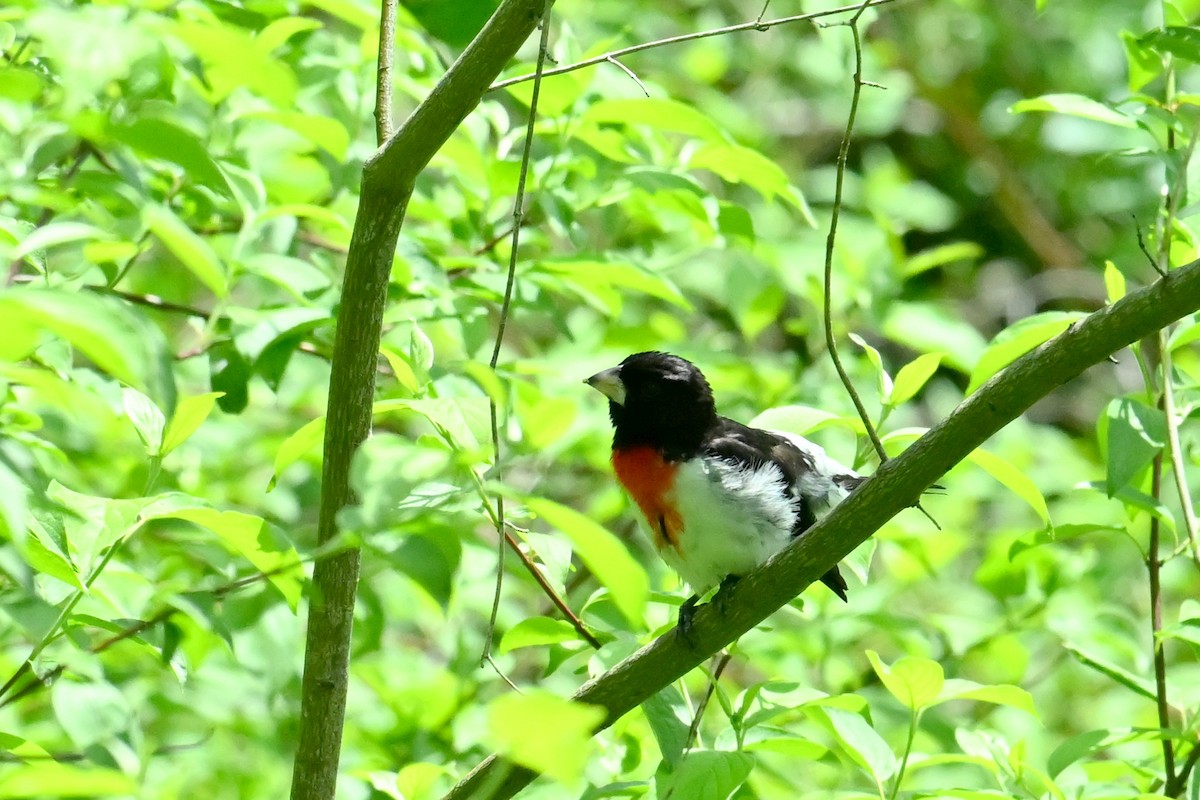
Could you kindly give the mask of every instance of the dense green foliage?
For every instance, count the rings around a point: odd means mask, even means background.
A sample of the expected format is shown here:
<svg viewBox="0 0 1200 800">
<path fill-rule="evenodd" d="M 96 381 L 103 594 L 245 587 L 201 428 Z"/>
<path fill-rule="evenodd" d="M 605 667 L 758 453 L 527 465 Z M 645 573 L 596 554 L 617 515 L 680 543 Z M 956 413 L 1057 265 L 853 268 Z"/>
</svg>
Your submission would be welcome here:
<svg viewBox="0 0 1200 800">
<path fill-rule="evenodd" d="M 343 545 L 364 548 L 340 789 L 344 797 L 436 798 L 492 750 L 546 773 L 528 797 L 1070 797 L 1200 796 L 1195 764 L 1200 713 L 1200 555 L 1186 482 L 1196 480 L 1200 324 L 1191 318 L 1062 389 L 950 473 L 924 504 L 939 524 L 906 511 L 853 557 L 849 607 L 818 586 L 733 646 L 691 752 L 684 743 L 710 675 L 698 672 L 592 740 L 596 710 L 560 700 L 670 625 L 682 590 L 638 532 L 635 514 L 609 475 L 606 407 L 580 380 L 637 349 L 671 349 L 703 366 L 724 414 L 812 436 L 842 460 L 873 469 L 872 447 L 825 350 L 822 264 L 855 61 L 849 29 L 801 22 L 672 44 L 608 62 L 543 80 L 512 305 L 496 371 L 490 370 L 510 254 L 512 213 L 532 82 L 489 93 L 419 179 L 394 262 L 379 374 L 375 430 L 350 476 L 360 502 L 342 513 Z M 321 439 L 333 328 L 362 163 L 373 151 L 378 10 L 362 0 L 78 4 L 16 0 L 0 15 L 0 429 L 0 683 L 0 796 L 280 797 L 287 789 L 297 730 L 308 571 L 329 549 L 315 546 Z M 861 24 L 865 86 L 851 144 L 830 293 L 834 331 L 854 383 L 893 453 L 1013 359 L 1125 291 L 1198 256 L 1190 183 L 1200 43 L 1197 2 L 931 0 L 868 9 Z M 761 3 L 560 1 L 551 27 L 552 69 L 639 42 L 755 20 Z M 493 4 L 465 1 L 458 15 L 429 0 L 400 9 L 393 74 L 397 120 L 422 100 Z M 492 665 L 481 667 L 497 569 L 499 498 L 522 549 L 604 645 L 591 649 L 512 554 L 505 558 Z M 500 410 L 500 459 L 493 450 L 488 401 Z M 811 11 L 775 0 L 764 19 Z M 509 75 L 532 71 L 532 41 Z"/>
</svg>

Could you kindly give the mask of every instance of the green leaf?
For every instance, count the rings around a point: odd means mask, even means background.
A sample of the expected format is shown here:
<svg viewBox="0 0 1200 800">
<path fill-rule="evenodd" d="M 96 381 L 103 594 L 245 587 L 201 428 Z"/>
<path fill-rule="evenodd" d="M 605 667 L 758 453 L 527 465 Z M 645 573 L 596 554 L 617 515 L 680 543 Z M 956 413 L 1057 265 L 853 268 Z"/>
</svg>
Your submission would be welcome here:
<svg viewBox="0 0 1200 800">
<path fill-rule="evenodd" d="M 56 514 L 34 511 L 29 522 L 29 534 L 20 545 L 21 552 L 27 563 L 39 573 L 50 576 L 77 589 L 84 589 L 82 579 L 78 571 L 69 558 L 66 539 L 61 519 Z"/>
<path fill-rule="evenodd" d="M 122 390 L 122 404 L 126 415 L 130 420 L 150 457 L 156 457 L 161 454 L 164 428 L 166 421 L 162 411 L 147 397 L 137 390 L 127 387 Z"/>
<path fill-rule="evenodd" d="M 384 346 L 381 351 L 388 363 L 398 384 L 406 391 L 413 395 L 421 391 L 423 384 L 404 356 L 388 347 Z"/>
<path fill-rule="evenodd" d="M 1085 732 L 1071 737 L 1058 746 L 1049 756 L 1047 762 L 1047 771 L 1052 778 L 1057 776 L 1064 770 L 1081 759 L 1108 746 L 1112 740 L 1112 731 L 1105 729 L 1098 729 Z"/>
<path fill-rule="evenodd" d="M 705 115 L 689 104 L 667 99 L 634 98 L 602 100 L 591 105 L 584 114 L 582 122 L 625 125 L 638 124 L 645 125 L 659 131 L 684 134 L 708 141 L 723 142 L 724 138 L 719 128 Z"/>
<path fill-rule="evenodd" d="M 243 113 L 238 119 L 255 119 L 273 123 L 293 131 L 303 137 L 338 161 L 344 160 L 350 144 L 350 137 L 344 125 L 334 118 L 291 111 L 268 111 L 256 110 Z"/>
<path fill-rule="evenodd" d="M 1005 684 L 983 685 L 971 681 L 959 679 L 947 679 L 944 684 L 934 704 L 939 704 L 954 700 L 967 700 L 990 703 L 1023 710 L 1034 716 L 1038 716 L 1032 695 L 1019 687 Z"/>
<path fill-rule="evenodd" d="M 190 132 L 168 121 L 145 117 L 141 117 L 130 124 L 110 124 L 108 132 L 113 138 L 129 146 L 143 156 L 162 160 L 178 165 L 196 183 L 231 198 L 232 191 L 224 175 L 210 153 L 209 148 Z"/>
<path fill-rule="evenodd" d="M 297 34 L 321 29 L 325 26 L 323 20 L 295 16 L 285 17 L 274 20 L 256 34 L 254 38 L 256 43 L 263 52 L 271 53 Z"/>
<path fill-rule="evenodd" d="M 580 782 L 585 768 L 594 753 L 592 734 L 604 719 L 605 713 L 602 708 L 560 698 L 544 690 L 532 689 L 522 694 L 506 694 L 492 701 L 487 710 L 488 738 L 495 749 L 517 763 L 544 774 L 563 784 L 574 786 Z"/>
<path fill-rule="evenodd" d="M 898 406 L 907 402 L 918 393 L 936 372 L 944 356 L 942 352 L 934 352 L 922 354 L 901 368 L 895 377 L 891 392 L 884 399 L 884 404 L 890 406 Z"/>
<path fill-rule="evenodd" d="M 1111 260 L 1105 260 L 1104 281 L 1106 289 L 1106 295 L 1108 303 L 1111 304 L 1116 302 L 1125 296 L 1126 292 L 1126 282 L 1125 277 L 1122 273 Z"/>
<path fill-rule="evenodd" d="M 999 333 L 987 347 L 972 371 L 966 394 L 971 394 L 993 376 L 1018 358 L 1061 333 L 1073 323 L 1087 315 L 1081 312 L 1046 312 L 1022 319 Z"/>
<path fill-rule="evenodd" d="M 17 261 L 31 255 L 41 254 L 36 260 L 44 272 L 44 250 L 63 244 L 80 241 L 91 241 L 109 238 L 109 234 L 98 228 L 84 223 L 65 221 L 67 222 L 53 222 L 35 229 L 22 239 L 19 244 L 6 252 L 5 259 L 9 261 Z M 0 248 L 1 252 L 8 248 Z"/>
<path fill-rule="evenodd" d="M 938 697 L 944 685 L 944 673 L 940 664 L 928 659 L 912 656 L 903 657 L 890 666 L 882 662 L 876 651 L 868 650 L 867 655 L 876 673 L 890 693 L 907 708 L 918 711 L 930 706 Z"/>
<path fill-rule="evenodd" d="M 670 684 L 657 692 L 642 704 L 641 708 L 647 719 L 663 759 L 667 765 L 672 766 L 679 762 L 687 745 L 690 731 L 690 707 L 675 684 Z"/>
<path fill-rule="evenodd" d="M 148 391 L 154 380 L 153 370 L 160 364 L 153 346 L 159 342 L 147 338 L 138 319 L 124 307 L 108 298 L 64 290 L 25 287 L 17 289 L 0 290 L 0 359 L 18 360 L 27 356 L 30 348 L 35 344 L 37 331 L 47 331 L 64 339 L 101 369 L 116 378 L 143 391 Z"/>
<path fill-rule="evenodd" d="M 219 258 L 204 239 L 195 233 L 167 207 L 149 203 L 143 209 L 143 220 L 147 227 L 176 258 L 218 297 L 223 297 L 228 293 L 225 272 Z"/>
<path fill-rule="evenodd" d="M 235 511 L 222 511 L 206 508 L 180 508 L 161 514 L 159 518 L 173 518 L 191 522 L 214 532 L 232 553 L 243 556 L 258 570 L 267 576 L 269 581 L 280 591 L 294 612 L 298 606 L 301 594 L 301 586 L 298 554 L 290 548 L 277 549 L 273 544 L 264 541 L 266 522 L 260 517 Z"/>
<path fill-rule="evenodd" d="M 755 763 L 754 757 L 744 752 L 706 751 L 690 751 L 672 770 L 660 772 L 656 777 L 657 797 L 661 800 L 678 798 L 692 800 L 728 800 L 738 788 L 742 786 L 750 775 Z"/>
<path fill-rule="evenodd" d="M 815 221 L 807 204 L 792 184 L 782 167 L 756 150 L 739 145 L 721 142 L 703 145 L 695 150 L 687 162 L 688 169 L 705 169 L 715 174 L 728 183 L 743 184 L 755 190 L 766 200 L 781 199 L 793 206 L 802 216 L 806 224 L 815 227 Z"/>
<path fill-rule="evenodd" d="M 643 567 L 636 561 L 618 538 L 590 518 L 570 508 L 543 498 L 524 498 L 529 510 L 541 517 L 549 524 L 567 535 L 579 557 L 611 594 L 615 605 L 635 629 L 642 627 L 645 607 L 649 597 L 649 580 Z"/>
<path fill-rule="evenodd" d="M 522 620 L 505 633 L 498 647 L 498 651 L 502 654 L 524 647 L 541 646 L 579 640 L 579 634 L 571 623 L 563 620 L 539 616 Z"/>
<path fill-rule="evenodd" d="M 1128 88 L 1131 93 L 1136 93 L 1161 74 L 1163 67 L 1163 62 L 1160 56 L 1142 43 L 1137 35 L 1129 31 L 1121 31 L 1120 35 L 1124 47 L 1128 72 Z"/>
<path fill-rule="evenodd" d="M 1051 524 L 1047 505 L 1044 497 L 1039 488 L 1027 474 L 1005 459 L 982 449 L 976 449 L 967 458 L 987 472 L 1031 507 L 1047 526 Z"/>
<path fill-rule="evenodd" d="M 1171 26 L 1155 30 L 1139 38 L 1138 43 L 1161 54 L 1169 54 L 1193 64 L 1200 64 L 1200 31 L 1193 27 L 1179 26 Z"/>
<path fill-rule="evenodd" d="M 217 399 L 223 396 L 224 392 L 210 392 L 204 394 L 188 397 L 179 402 L 162 438 L 161 455 L 165 456 L 189 438 L 209 416 Z"/>
<path fill-rule="evenodd" d="M 840 416 L 820 409 L 802 405 L 789 405 L 767 409 L 752 419 L 749 424 L 754 427 L 783 431 L 803 436 L 827 427 L 842 427 L 861 434 L 864 430 L 861 421 L 857 416 Z"/>
<path fill-rule="evenodd" d="M 974 261 L 983 256 L 985 252 L 983 247 L 975 242 L 966 241 L 948 243 L 925 250 L 908 257 L 901 267 L 901 273 L 904 278 L 910 278 L 929 270 L 959 261 Z"/>
<path fill-rule="evenodd" d="M 1108 661 L 1090 654 L 1079 647 L 1068 642 L 1064 642 L 1063 646 L 1069 652 L 1083 665 L 1111 679 L 1118 684 L 1151 701 L 1155 701 L 1157 697 L 1154 686 L 1150 681 Z"/>
<path fill-rule="evenodd" d="M 299 81 L 284 60 L 270 56 L 270 52 L 278 43 L 269 39 L 263 42 L 256 41 L 243 29 L 234 25 L 207 21 L 187 21 L 175 23 L 170 30 L 193 51 L 203 64 L 205 83 L 210 89 L 209 100 L 215 105 L 229 97 L 236 89 L 243 87 L 260 95 L 278 108 L 292 107 Z"/>
<path fill-rule="evenodd" d="M 534 264 L 534 271 L 552 275 L 580 291 L 585 299 L 595 299 L 594 305 L 602 312 L 615 315 L 621 310 L 622 302 L 619 290 L 624 289 L 658 298 L 686 310 L 691 310 L 691 305 L 675 285 L 665 278 L 626 262 L 613 262 L 584 258 L 543 260 Z"/>
<path fill-rule="evenodd" d="M 1148 406 L 1130 398 L 1119 398 L 1110 402 L 1106 410 L 1107 428 L 1106 442 L 1107 466 L 1105 492 L 1110 497 L 1114 497 L 1120 490 L 1129 486 L 1163 449 L 1166 439 L 1166 421 L 1162 411 Z"/>
<path fill-rule="evenodd" d="M 1107 105 L 1078 94 L 1047 94 L 1039 97 L 1018 101 L 1009 108 L 1011 113 L 1042 112 L 1055 112 L 1125 128 L 1137 128 L 1137 122 L 1131 117 Z"/>
<path fill-rule="evenodd" d="M 864 351 L 876 372 L 879 392 L 881 397 L 887 397 L 891 392 L 893 388 L 892 378 L 887 372 L 883 363 L 882 357 L 876 348 L 867 343 L 863 338 L 854 333 L 850 333 L 849 338 Z"/>
<path fill-rule="evenodd" d="M 813 709 L 813 712 L 826 721 L 835 737 L 851 760 L 868 772 L 877 784 L 881 785 L 894 774 L 898 766 L 898 761 L 893 752 L 882 738 L 861 715 L 837 707 L 821 706 Z"/>
<path fill-rule="evenodd" d="M 117 770 L 61 764 L 50 761 L 12 767 L 0 776 L 0 795 L 14 800 L 18 798 L 132 796 L 138 794 L 139 788 L 132 778 Z"/>
</svg>

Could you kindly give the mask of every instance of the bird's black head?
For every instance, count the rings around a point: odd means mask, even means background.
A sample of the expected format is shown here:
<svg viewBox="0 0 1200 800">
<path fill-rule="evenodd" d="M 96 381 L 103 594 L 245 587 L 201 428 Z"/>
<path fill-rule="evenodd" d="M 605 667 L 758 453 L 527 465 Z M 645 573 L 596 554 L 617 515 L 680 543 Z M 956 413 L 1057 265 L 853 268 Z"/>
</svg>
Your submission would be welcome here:
<svg viewBox="0 0 1200 800">
<path fill-rule="evenodd" d="M 716 421 L 716 411 L 710 387 L 700 370 L 687 360 L 663 352 L 644 352 L 628 356 L 617 366 L 594 375 L 585 381 L 609 398 L 609 411 L 615 429 L 614 447 L 653 446 L 671 460 L 685 459 L 697 453 L 705 435 Z"/>
</svg>

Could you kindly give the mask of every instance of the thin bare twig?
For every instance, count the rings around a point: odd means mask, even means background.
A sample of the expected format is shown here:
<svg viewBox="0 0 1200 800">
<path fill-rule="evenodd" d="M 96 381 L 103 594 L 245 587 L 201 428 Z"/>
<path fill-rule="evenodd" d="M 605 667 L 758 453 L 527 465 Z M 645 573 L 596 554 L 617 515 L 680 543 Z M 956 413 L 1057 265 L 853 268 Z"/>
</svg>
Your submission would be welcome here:
<svg viewBox="0 0 1200 800">
<path fill-rule="evenodd" d="M 617 67 L 627 75 L 632 80 L 637 84 L 646 97 L 650 97 L 650 93 L 642 82 L 633 71 L 614 57 L 608 57 L 605 60 Z"/>
<path fill-rule="evenodd" d="M 1188 545 L 1196 567 L 1200 570 L 1200 523 L 1197 519 L 1187 479 L 1178 429 L 1179 422 L 1177 409 L 1174 401 L 1173 380 L 1173 365 L 1171 351 L 1165 332 L 1160 332 L 1160 362 L 1163 375 L 1162 402 L 1167 432 L 1167 443 L 1173 475 L 1180 504 L 1184 519 Z"/>
<path fill-rule="evenodd" d="M 726 649 L 715 657 L 715 665 L 705 695 L 697 706 L 685 743 L 684 752 L 692 749 L 698 737 L 699 727 L 707 707 L 717 688 L 718 682 L 726 667 L 732 658 L 732 654 Z"/>
<path fill-rule="evenodd" d="M 1170 725 L 1166 680 L 1166 666 L 1163 642 L 1159 635 L 1162 629 L 1162 594 L 1160 576 L 1162 561 L 1160 557 L 1160 524 L 1157 516 L 1152 516 L 1150 521 L 1149 548 L 1147 560 L 1151 609 L 1151 623 L 1156 705 L 1159 726 L 1163 731 L 1162 744 L 1164 763 L 1165 783 L 1171 783 L 1175 778 L 1173 741 L 1167 731 Z M 1151 494 L 1156 499 L 1160 497 L 1162 472 L 1162 453 L 1155 457 L 1153 464 Z"/>
<path fill-rule="evenodd" d="M 496 371 L 510 313 L 515 282 L 520 235 L 524 213 L 524 203 L 543 71 L 548 54 L 551 11 L 554 0 L 545 0 L 541 21 L 541 34 L 536 65 L 535 78 L 532 92 L 513 212 L 512 241 L 505 288 L 492 355 L 489 361 L 490 370 Z M 506 535 L 504 499 L 499 493 L 496 497 L 497 565 L 495 590 L 480 663 L 491 662 L 491 649 L 502 591 Z M 494 455 L 494 467 L 499 473 L 502 453 L 498 417 L 499 413 L 496 400 L 489 395 L 490 426 Z"/>
<path fill-rule="evenodd" d="M 374 113 L 376 125 L 377 144 L 381 145 L 389 139 L 393 133 L 392 112 L 392 77 L 396 20 L 396 0 L 381 0 L 380 39 L 378 49 L 378 58 L 376 82 L 376 100 Z"/>
<path fill-rule="evenodd" d="M 777 26 L 858 11 L 857 17 L 865 7 L 886 5 L 897 0 L 868 0 L 866 2 L 820 11 L 763 21 L 759 20 L 713 29 L 674 36 L 617 49 L 601 55 L 552 69 L 518 76 L 493 83 L 489 88 L 489 92 L 532 80 L 539 74 L 544 78 L 564 74 L 618 59 L 626 55 L 656 48 L 710 37 L 755 30 L 763 31 Z"/>
<path fill-rule="evenodd" d="M 582 621 L 565 602 L 538 567 L 520 547 L 516 539 L 505 530 L 505 539 L 510 548 L 517 556 L 554 605 L 572 625 L 583 639 L 595 649 L 600 649 L 602 644 L 585 626 Z"/>
<path fill-rule="evenodd" d="M 824 278 L 823 320 L 827 347 L 833 364 L 863 423 L 866 431 L 882 463 L 888 459 L 887 454 L 862 400 L 854 386 L 839 356 L 832 321 L 832 272 L 837 230 L 843 199 L 846 164 L 863 85 L 861 36 L 857 24 L 862 14 L 870 4 L 869 0 L 860 4 L 856 13 L 845 23 L 850 29 L 853 37 L 854 59 L 853 87 L 850 107 L 836 162 L 835 189 L 825 251 Z"/>
</svg>

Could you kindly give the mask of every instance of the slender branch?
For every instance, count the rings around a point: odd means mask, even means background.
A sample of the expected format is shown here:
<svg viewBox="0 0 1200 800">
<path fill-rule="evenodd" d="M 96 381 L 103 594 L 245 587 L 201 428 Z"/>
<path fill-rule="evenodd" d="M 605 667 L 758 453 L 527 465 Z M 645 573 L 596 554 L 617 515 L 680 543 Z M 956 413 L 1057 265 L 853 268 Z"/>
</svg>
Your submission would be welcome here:
<svg viewBox="0 0 1200 800">
<path fill-rule="evenodd" d="M 1172 782 L 1167 782 L 1164 787 L 1163 793 L 1170 797 L 1182 796 L 1187 787 L 1188 778 L 1200 759 L 1200 743 L 1194 742 L 1192 748 L 1183 764 Z"/>
<path fill-rule="evenodd" d="M 606 717 L 599 727 L 605 728 L 770 615 L 853 550 L 893 516 L 914 503 L 922 492 L 989 438 L 1041 398 L 1115 352 L 1200 308 L 1200 264 L 1198 260 L 1072 324 L 1066 331 L 1013 362 L 901 454 L 887 461 L 842 503 L 780 553 L 742 579 L 730 592 L 723 613 L 708 603 L 696 611 L 690 644 L 671 631 L 580 688 L 572 699 L 604 708 Z M 443 800 L 506 800 L 532 781 L 537 773 L 494 755 L 482 761 Z"/>
<path fill-rule="evenodd" d="M 860 17 L 871 3 L 865 0 L 847 23 L 852 33 L 855 65 L 851 101 L 845 129 L 839 148 L 836 165 L 835 189 L 825 250 L 824 277 L 823 318 L 827 348 L 838 376 L 850 397 L 881 462 L 887 462 L 887 454 L 862 400 L 854 386 L 839 356 L 832 321 L 832 270 L 837 230 L 843 198 L 844 182 L 849 149 L 863 85 L 861 36 L 858 27 Z"/>
<path fill-rule="evenodd" d="M 510 314 L 515 280 L 527 182 L 536 122 L 537 108 L 542 82 L 541 78 L 548 52 L 550 17 L 553 0 L 546 0 L 541 19 L 541 35 L 536 65 L 535 79 L 529 109 L 514 203 L 510 250 L 505 287 L 494 345 L 488 367 L 495 374 Z M 495 523 L 498 537 L 496 577 L 493 601 L 485 636 L 481 661 L 492 663 L 491 648 L 502 592 L 506 540 L 504 497 L 497 492 Z M 489 395 L 490 428 L 494 457 L 494 468 L 499 475 L 502 456 L 501 440 L 499 432 L 499 411 L 495 399 Z"/>
<path fill-rule="evenodd" d="M 1174 399 L 1172 357 L 1167 337 L 1160 332 L 1160 361 L 1163 374 L 1162 401 L 1167 431 L 1167 443 L 1174 480 L 1184 520 L 1187 537 L 1186 545 L 1190 546 L 1191 555 L 1196 567 L 1200 570 L 1200 523 L 1197 519 L 1187 479 L 1178 429 L 1179 424 L 1178 413 Z"/>
<path fill-rule="evenodd" d="M 565 602 L 538 567 L 520 547 L 515 538 L 505 530 L 504 536 L 506 542 L 554 605 L 572 625 L 582 638 L 595 649 L 600 649 L 602 644 L 586 627 L 582 621 Z"/>
<path fill-rule="evenodd" d="M 392 110 L 392 80 L 396 19 L 396 0 L 381 0 L 381 13 L 376 82 L 376 100 L 374 114 L 376 125 L 377 144 L 381 145 L 389 139 L 393 133 Z"/>
<path fill-rule="evenodd" d="M 528 37 L 544 12 L 544 0 L 503 0 L 489 20 L 416 110 L 364 165 L 359 203 L 347 258 L 330 377 L 318 531 L 319 544 L 333 540 L 338 532 L 337 517 L 342 508 L 355 500 L 348 476 L 353 455 L 370 432 L 378 356 L 389 278 L 401 225 L 419 173 L 483 96 L 487 88 Z M 314 569 L 306 641 L 298 740 L 291 790 L 291 800 L 331 800 L 335 793 L 349 675 L 349 654 L 361 552 L 354 547 L 319 562 Z"/>
<path fill-rule="evenodd" d="M 1165 782 L 1170 783 L 1175 777 L 1173 740 L 1168 733 L 1170 722 L 1166 680 L 1166 667 L 1164 647 L 1161 637 L 1163 604 L 1160 574 L 1162 563 L 1160 555 L 1160 523 L 1157 516 L 1151 516 L 1147 561 L 1151 610 L 1151 625 L 1156 707 L 1159 726 L 1164 733 L 1161 740 L 1164 760 Z M 1157 501 L 1161 492 L 1163 454 L 1159 453 L 1153 460 L 1151 494 Z"/>
<path fill-rule="evenodd" d="M 657 48 L 706 38 L 748 31 L 764 31 L 777 26 L 858 11 L 865 6 L 881 6 L 897 0 L 868 0 L 866 2 L 820 11 L 769 20 L 758 20 L 646 42 L 619 49 L 574 63 L 543 71 L 542 77 L 550 77 L 567 73 L 604 63 L 609 63 L 626 55 Z M 490 92 L 535 79 L 535 73 L 529 73 L 494 83 L 489 88 Z"/>
<path fill-rule="evenodd" d="M 704 696 L 696 707 L 685 743 L 684 752 L 691 750 L 697 740 L 701 723 L 704 713 L 717 689 L 719 680 L 732 657 L 731 652 L 723 651 L 715 657 L 715 664 Z"/>
</svg>

